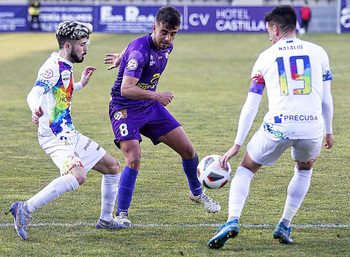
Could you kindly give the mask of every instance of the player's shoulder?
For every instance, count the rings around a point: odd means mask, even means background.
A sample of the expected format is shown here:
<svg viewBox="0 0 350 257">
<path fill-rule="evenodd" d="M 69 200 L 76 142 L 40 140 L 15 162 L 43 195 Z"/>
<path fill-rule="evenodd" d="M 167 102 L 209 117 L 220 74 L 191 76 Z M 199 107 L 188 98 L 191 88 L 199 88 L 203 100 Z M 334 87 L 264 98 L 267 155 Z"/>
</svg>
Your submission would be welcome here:
<svg viewBox="0 0 350 257">
<path fill-rule="evenodd" d="M 150 42 L 149 37 L 151 36 L 145 36 L 138 38 L 131 42 L 127 48 L 123 58 L 127 63 L 130 59 L 134 59 L 136 60 L 140 63 L 147 63 L 149 58 L 150 52 Z"/>
<path fill-rule="evenodd" d="M 146 35 L 138 38 L 134 40 L 129 44 L 128 49 L 129 51 L 138 50 L 140 51 L 147 50 L 150 48 L 150 40 L 151 36 L 150 35 Z"/>
<path fill-rule="evenodd" d="M 327 51 L 320 45 L 316 44 L 316 43 L 303 40 L 300 40 L 303 42 L 303 46 L 304 46 L 306 51 L 311 55 L 318 58 L 323 62 L 329 62 L 329 59 Z"/>
<path fill-rule="evenodd" d="M 320 45 L 316 43 L 300 39 L 299 39 L 303 46 L 307 47 L 307 49 L 325 53 L 326 55 L 326 50 Z"/>
<path fill-rule="evenodd" d="M 58 54 L 54 52 L 50 56 L 44 63 L 41 67 L 38 72 L 38 79 L 50 81 L 48 80 L 57 80 L 57 79 L 59 76 L 59 61 Z"/>
</svg>

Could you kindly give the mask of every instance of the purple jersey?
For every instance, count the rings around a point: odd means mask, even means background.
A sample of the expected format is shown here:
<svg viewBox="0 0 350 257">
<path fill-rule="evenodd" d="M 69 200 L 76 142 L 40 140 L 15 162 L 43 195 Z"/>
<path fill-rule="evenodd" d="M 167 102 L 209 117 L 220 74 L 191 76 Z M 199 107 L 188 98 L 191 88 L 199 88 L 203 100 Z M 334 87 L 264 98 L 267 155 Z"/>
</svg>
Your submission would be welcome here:
<svg viewBox="0 0 350 257">
<path fill-rule="evenodd" d="M 160 76 L 166 67 L 169 55 L 174 47 L 172 43 L 169 48 L 158 50 L 155 46 L 150 34 L 134 40 L 130 43 L 125 52 L 121 62 L 117 78 L 111 91 L 112 99 L 110 105 L 115 110 L 145 105 L 151 100 L 134 100 L 121 96 L 121 88 L 122 80 L 124 75 L 140 79 L 136 85 L 142 89 L 152 91 L 156 91 Z"/>
</svg>

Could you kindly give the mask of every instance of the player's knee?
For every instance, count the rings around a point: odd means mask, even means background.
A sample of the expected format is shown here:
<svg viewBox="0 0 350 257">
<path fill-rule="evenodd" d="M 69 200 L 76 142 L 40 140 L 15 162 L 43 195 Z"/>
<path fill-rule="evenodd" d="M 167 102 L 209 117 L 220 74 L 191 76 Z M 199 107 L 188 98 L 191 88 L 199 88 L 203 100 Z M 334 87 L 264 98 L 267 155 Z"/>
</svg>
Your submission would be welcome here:
<svg viewBox="0 0 350 257">
<path fill-rule="evenodd" d="M 113 175 L 120 173 L 121 167 L 121 162 L 120 164 L 119 160 L 115 159 L 114 160 L 112 164 L 109 168 L 109 174 L 115 174 Z"/>
<path fill-rule="evenodd" d="M 307 162 L 302 162 L 296 161 L 296 168 L 299 170 L 310 170 L 312 167 L 315 161 L 316 160 L 311 160 Z"/>
<path fill-rule="evenodd" d="M 75 177 L 79 184 L 80 185 L 81 185 L 85 182 L 87 177 L 86 178 L 86 173 L 84 169 L 81 167 L 76 167 L 72 169 L 68 172 L 70 173 Z"/>
<path fill-rule="evenodd" d="M 86 173 L 85 175 L 81 174 L 82 175 L 78 174 L 80 175 L 74 177 L 77 179 L 77 180 L 80 186 L 81 185 L 86 181 Z"/>
<path fill-rule="evenodd" d="M 182 151 L 181 156 L 182 158 L 188 160 L 186 159 L 190 159 L 194 158 L 195 154 L 195 153 L 194 149 L 192 145 L 189 145 L 185 147 L 183 153 Z"/>
<path fill-rule="evenodd" d="M 126 165 L 131 168 L 135 170 L 139 170 L 141 161 L 141 158 L 139 156 L 136 156 L 126 159 Z"/>
</svg>

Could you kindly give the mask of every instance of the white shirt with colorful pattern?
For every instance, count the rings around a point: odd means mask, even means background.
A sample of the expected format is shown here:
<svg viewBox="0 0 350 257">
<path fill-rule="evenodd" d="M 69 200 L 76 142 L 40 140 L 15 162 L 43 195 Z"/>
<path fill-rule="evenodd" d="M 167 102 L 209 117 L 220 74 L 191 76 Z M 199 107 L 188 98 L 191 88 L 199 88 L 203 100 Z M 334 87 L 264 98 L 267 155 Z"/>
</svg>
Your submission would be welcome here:
<svg viewBox="0 0 350 257">
<path fill-rule="evenodd" d="M 79 82 L 74 84 L 73 72 L 72 67 L 73 67 L 73 63 L 61 57 L 57 52 L 53 52 L 49 58 L 45 62 L 39 70 L 37 79 L 32 89 L 28 95 L 27 101 L 32 112 L 40 106 L 43 110 L 44 114 L 39 120 L 38 132 L 40 136 L 48 136 L 57 135 L 61 133 L 67 134 L 73 132 L 75 128 L 72 122 L 71 115 L 71 106 L 73 94 L 73 91 L 82 88 L 82 86 Z"/>
</svg>

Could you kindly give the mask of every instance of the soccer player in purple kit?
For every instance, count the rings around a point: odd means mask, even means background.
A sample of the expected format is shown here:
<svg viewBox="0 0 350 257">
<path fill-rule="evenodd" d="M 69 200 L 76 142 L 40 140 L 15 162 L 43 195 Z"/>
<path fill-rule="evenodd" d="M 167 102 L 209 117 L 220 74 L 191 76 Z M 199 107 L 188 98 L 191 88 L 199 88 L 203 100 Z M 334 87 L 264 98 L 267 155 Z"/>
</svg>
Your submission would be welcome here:
<svg viewBox="0 0 350 257">
<path fill-rule="evenodd" d="M 108 58 L 104 58 L 106 64 L 113 64 L 106 69 L 110 70 L 120 65 L 118 75 L 111 92 L 112 97 L 109 107 L 110 118 L 115 136 L 115 143 L 121 150 L 125 158 L 126 164 L 121 176 L 117 202 L 117 207 L 115 220 L 120 223 L 129 226 L 131 223 L 128 217 L 128 210 L 130 206 L 137 176 L 140 168 L 141 151 L 140 144 L 142 140 L 141 134 L 151 139 L 154 145 L 162 142 L 170 147 L 181 156 L 183 169 L 187 177 L 190 190 L 190 200 L 203 205 L 206 210 L 213 213 L 220 211 L 221 206 L 203 192 L 196 174 L 196 169 L 198 162 L 198 157 L 193 147 L 181 125 L 165 108 L 175 96 L 170 92 L 156 92 L 160 76 L 164 70 L 173 47 L 172 43 L 176 36 L 180 25 L 180 14 L 175 8 L 168 6 L 159 9 L 156 16 L 156 20 L 151 34 L 139 38 L 131 42 L 127 48 L 120 54 L 107 54 Z"/>
</svg>

